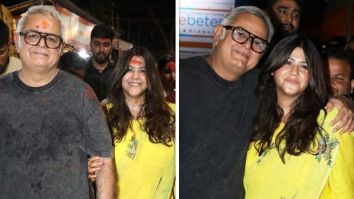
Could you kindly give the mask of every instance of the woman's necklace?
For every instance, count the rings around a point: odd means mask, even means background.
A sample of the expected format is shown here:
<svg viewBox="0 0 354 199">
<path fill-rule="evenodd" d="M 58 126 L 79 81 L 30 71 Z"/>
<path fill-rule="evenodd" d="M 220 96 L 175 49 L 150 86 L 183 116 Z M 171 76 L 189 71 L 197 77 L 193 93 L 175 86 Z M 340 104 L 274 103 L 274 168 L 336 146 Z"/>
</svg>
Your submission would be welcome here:
<svg viewBox="0 0 354 199">
<path fill-rule="evenodd" d="M 135 132 L 134 134 L 131 138 L 128 145 L 127 154 L 128 158 L 133 159 L 134 159 L 135 155 L 136 155 L 138 143 L 139 143 L 137 139 L 136 140 Z"/>
<path fill-rule="evenodd" d="M 139 142 L 136 138 L 136 136 L 134 130 L 135 129 L 131 129 L 133 130 L 133 134 L 128 144 L 127 154 L 128 158 L 133 159 L 134 159 L 135 156 L 137 151 L 137 147 L 139 143 Z M 136 106 L 130 105 L 128 104 L 129 109 L 132 114 L 133 118 L 136 119 L 138 118 L 141 111 L 141 109 L 142 105 L 134 105 Z M 134 122 L 133 120 L 132 122 Z"/>
</svg>

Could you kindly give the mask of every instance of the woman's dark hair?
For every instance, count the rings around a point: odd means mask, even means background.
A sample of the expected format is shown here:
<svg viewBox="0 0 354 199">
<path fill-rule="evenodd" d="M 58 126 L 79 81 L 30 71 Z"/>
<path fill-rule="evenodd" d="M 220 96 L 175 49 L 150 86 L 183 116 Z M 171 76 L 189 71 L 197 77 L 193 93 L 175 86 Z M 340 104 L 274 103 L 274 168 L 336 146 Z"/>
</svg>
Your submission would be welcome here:
<svg viewBox="0 0 354 199">
<path fill-rule="evenodd" d="M 83 78 L 86 68 L 87 63 L 85 59 L 81 57 L 80 56 L 80 55 L 74 52 L 70 51 L 63 53 L 60 57 L 58 64 L 58 67 L 63 70 L 75 75 L 81 78 Z"/>
<path fill-rule="evenodd" d="M 276 147 L 283 162 L 285 153 L 293 155 L 299 155 L 302 153 L 308 152 L 315 155 L 317 152 L 313 147 L 318 141 L 316 138 L 316 132 L 321 132 L 322 128 L 317 122 L 317 117 L 320 111 L 325 105 L 328 99 L 328 89 L 322 61 L 320 55 L 312 42 L 306 37 L 295 33 L 283 39 L 275 46 L 270 55 L 266 60 L 262 68 L 260 73 L 258 90 L 260 97 L 260 106 L 255 121 L 254 133 L 252 137 L 251 141 L 255 141 L 257 151 L 261 154 L 267 149 L 271 147 L 271 143 L 273 135 L 279 124 L 284 113 L 282 109 L 278 106 L 277 101 L 276 85 L 272 74 L 286 63 L 294 49 L 298 47 L 302 48 L 305 55 L 308 67 L 309 83 L 303 94 L 294 101 L 291 106 L 290 115 L 284 127 L 277 136 L 275 140 Z"/>
<path fill-rule="evenodd" d="M 142 107 L 140 116 L 144 117 L 145 121 L 143 125 L 141 125 L 142 130 L 146 131 L 149 136 L 149 140 L 153 143 L 161 143 L 170 147 L 170 142 L 175 140 L 175 114 L 164 100 L 163 89 L 156 63 L 154 57 L 150 54 L 148 50 L 142 47 L 135 47 L 124 52 L 118 61 L 112 74 L 110 81 L 108 97 L 109 101 L 113 104 L 113 108 L 108 112 L 108 123 L 111 129 L 113 128 L 117 130 L 112 132 L 113 138 L 119 141 L 126 135 L 127 131 L 131 124 L 133 117 L 125 101 L 125 98 L 123 93 L 122 82 L 123 77 L 128 71 L 131 59 L 135 56 L 141 56 L 145 61 L 147 84 L 148 82 L 148 88 L 145 92 L 145 102 Z"/>
</svg>

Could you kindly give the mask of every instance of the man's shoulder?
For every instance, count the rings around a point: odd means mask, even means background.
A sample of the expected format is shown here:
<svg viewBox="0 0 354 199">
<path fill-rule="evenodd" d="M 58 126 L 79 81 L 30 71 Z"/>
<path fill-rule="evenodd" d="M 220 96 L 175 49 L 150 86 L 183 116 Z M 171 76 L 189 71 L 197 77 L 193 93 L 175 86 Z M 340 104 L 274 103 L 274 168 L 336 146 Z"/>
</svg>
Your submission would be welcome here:
<svg viewBox="0 0 354 199">
<path fill-rule="evenodd" d="M 112 70 L 114 69 L 115 65 L 115 64 L 110 61 L 108 61 L 107 68 L 107 69 Z"/>
<path fill-rule="evenodd" d="M 243 75 L 246 79 L 250 80 L 254 83 L 257 84 L 259 76 L 259 74 L 260 70 L 258 68 L 254 68 Z"/>
<path fill-rule="evenodd" d="M 201 56 L 197 56 L 188 58 L 182 59 L 180 59 L 180 66 L 183 67 L 191 65 L 200 65 L 200 64 L 205 62 L 205 57 Z"/>
<path fill-rule="evenodd" d="M 3 89 L 7 87 L 7 85 L 8 87 L 11 81 L 12 83 L 13 79 L 13 72 L 11 73 L 9 73 L 2 76 L 0 76 L 0 89 Z"/>
<path fill-rule="evenodd" d="M 186 75 L 190 75 L 194 73 L 192 72 L 199 73 L 205 68 L 208 68 L 206 67 L 208 64 L 206 60 L 206 57 L 202 56 L 197 56 L 195 57 L 188 58 L 184 59 L 181 59 L 179 63 L 179 71 L 181 75 L 181 77 Z"/>
</svg>

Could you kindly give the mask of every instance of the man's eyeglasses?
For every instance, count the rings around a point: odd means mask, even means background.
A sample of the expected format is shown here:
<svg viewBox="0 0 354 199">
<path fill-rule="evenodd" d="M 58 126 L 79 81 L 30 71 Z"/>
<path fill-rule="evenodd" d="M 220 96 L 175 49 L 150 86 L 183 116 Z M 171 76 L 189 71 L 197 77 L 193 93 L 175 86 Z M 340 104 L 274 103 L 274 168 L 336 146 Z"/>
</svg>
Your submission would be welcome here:
<svg viewBox="0 0 354 199">
<path fill-rule="evenodd" d="M 43 38 L 45 42 L 44 42 L 46 47 L 52 49 L 56 49 L 60 47 L 63 42 L 62 38 L 61 37 L 57 35 L 39 32 L 37 31 L 30 30 L 28 31 L 18 33 L 21 35 L 19 36 L 24 36 L 24 39 L 26 43 L 33 46 L 37 46 L 40 42 L 41 39 Z"/>
<path fill-rule="evenodd" d="M 251 40 L 251 49 L 257 53 L 263 53 L 266 49 L 268 45 L 268 42 L 265 40 L 258 37 L 246 30 L 240 27 L 239 27 L 224 25 L 223 27 L 227 30 L 232 30 L 232 39 L 237 42 L 241 44 L 242 44 L 246 43 L 250 38 Z"/>
</svg>

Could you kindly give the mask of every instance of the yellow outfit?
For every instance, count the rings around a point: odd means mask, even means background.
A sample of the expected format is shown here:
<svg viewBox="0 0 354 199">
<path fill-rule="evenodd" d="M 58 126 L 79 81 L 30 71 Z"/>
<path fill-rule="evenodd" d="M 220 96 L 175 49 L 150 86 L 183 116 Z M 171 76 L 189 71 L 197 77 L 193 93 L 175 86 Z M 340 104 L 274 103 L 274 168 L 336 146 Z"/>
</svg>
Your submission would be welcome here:
<svg viewBox="0 0 354 199">
<path fill-rule="evenodd" d="M 171 147 L 161 144 L 155 144 L 150 141 L 147 133 L 139 127 L 144 123 L 144 120 L 133 120 L 132 124 L 124 138 L 119 143 L 116 139 L 114 142 L 114 154 L 118 180 L 117 185 L 118 190 L 117 199 L 166 199 L 170 198 L 172 193 L 175 175 L 175 146 L 173 142 Z M 175 112 L 175 105 L 169 104 L 169 105 Z"/>
<path fill-rule="evenodd" d="M 276 148 L 269 149 L 259 156 L 252 142 L 248 150 L 245 169 L 244 184 L 246 195 L 246 199 L 259 199 L 263 198 L 272 199 L 318 199 L 327 199 L 331 198 L 336 199 L 354 199 L 354 135 L 348 133 L 341 135 L 338 133 L 333 133 L 333 129 L 329 124 L 337 114 L 337 110 L 333 110 L 325 116 L 324 111 L 321 111 L 318 120 L 319 124 L 323 124 L 324 130 L 322 132 L 326 141 L 326 148 L 320 147 L 323 151 L 315 156 L 308 153 L 304 153 L 298 156 L 294 156 L 287 154 L 285 156 L 285 164 L 282 163 Z M 275 139 L 285 124 L 281 123 L 274 133 L 272 144 L 273 146 Z"/>
</svg>

